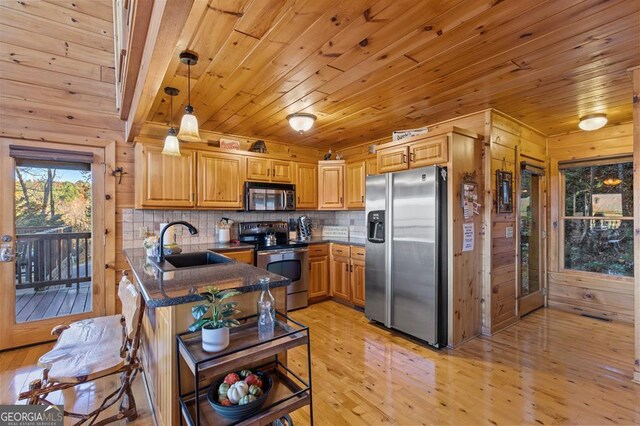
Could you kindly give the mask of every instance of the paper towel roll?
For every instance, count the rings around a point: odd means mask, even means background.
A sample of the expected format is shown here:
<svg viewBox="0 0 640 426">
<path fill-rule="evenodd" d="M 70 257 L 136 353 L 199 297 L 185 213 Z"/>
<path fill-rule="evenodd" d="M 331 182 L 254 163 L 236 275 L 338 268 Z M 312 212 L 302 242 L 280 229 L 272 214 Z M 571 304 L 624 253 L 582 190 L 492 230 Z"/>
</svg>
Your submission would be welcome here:
<svg viewBox="0 0 640 426">
<path fill-rule="evenodd" d="M 163 239 L 163 245 L 166 246 L 170 245 L 174 245 L 176 240 L 175 237 L 175 227 L 170 227 L 165 233 Z M 160 232 L 169 224 L 167 223 L 161 223 L 160 226 Z"/>
</svg>

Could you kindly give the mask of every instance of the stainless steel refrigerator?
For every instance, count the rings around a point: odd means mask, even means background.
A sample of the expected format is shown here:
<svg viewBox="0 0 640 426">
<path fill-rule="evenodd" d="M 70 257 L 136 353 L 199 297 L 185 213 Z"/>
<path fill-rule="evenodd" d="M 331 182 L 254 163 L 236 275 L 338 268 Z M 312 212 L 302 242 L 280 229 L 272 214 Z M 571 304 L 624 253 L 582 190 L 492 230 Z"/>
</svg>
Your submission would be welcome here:
<svg viewBox="0 0 640 426">
<path fill-rule="evenodd" d="M 366 211 L 367 229 L 365 286 L 366 294 L 365 315 L 370 319 L 415 337 L 437 347 L 445 346 L 447 341 L 447 198 L 446 169 L 433 166 L 406 171 L 366 177 Z"/>
</svg>

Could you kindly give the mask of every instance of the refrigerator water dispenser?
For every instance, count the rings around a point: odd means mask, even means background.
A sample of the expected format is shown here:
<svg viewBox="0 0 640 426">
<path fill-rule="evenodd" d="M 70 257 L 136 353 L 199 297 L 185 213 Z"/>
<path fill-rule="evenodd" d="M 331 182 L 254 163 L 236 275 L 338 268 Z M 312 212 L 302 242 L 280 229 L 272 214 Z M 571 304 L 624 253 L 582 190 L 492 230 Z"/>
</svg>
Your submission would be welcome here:
<svg viewBox="0 0 640 426">
<path fill-rule="evenodd" d="M 374 243 L 385 243 L 385 231 L 384 227 L 385 215 L 385 210 L 378 210 L 376 211 L 372 211 L 368 213 L 368 241 Z"/>
</svg>

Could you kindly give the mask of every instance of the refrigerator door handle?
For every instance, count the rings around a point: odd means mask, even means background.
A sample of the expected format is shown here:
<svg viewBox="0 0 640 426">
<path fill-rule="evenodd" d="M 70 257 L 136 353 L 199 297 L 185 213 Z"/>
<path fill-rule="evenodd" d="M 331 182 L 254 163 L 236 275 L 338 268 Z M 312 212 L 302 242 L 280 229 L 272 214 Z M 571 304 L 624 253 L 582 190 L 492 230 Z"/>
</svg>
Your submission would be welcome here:
<svg viewBox="0 0 640 426">
<path fill-rule="evenodd" d="M 392 234 L 393 214 L 394 214 L 392 202 L 393 198 L 393 181 L 394 173 L 386 174 L 386 187 L 387 189 L 385 194 L 386 198 L 385 204 L 387 208 L 387 216 L 385 219 L 385 242 L 385 291 L 386 295 L 385 300 L 385 326 L 392 327 L 392 297 L 393 293 L 392 276 L 392 264 L 393 242 Z"/>
</svg>

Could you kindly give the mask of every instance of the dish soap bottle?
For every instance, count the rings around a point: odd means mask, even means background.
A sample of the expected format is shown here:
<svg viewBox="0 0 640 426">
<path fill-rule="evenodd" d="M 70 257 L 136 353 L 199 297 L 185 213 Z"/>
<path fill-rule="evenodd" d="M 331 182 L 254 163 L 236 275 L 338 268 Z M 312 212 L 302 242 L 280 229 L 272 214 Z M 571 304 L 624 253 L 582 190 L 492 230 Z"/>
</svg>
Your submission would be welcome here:
<svg viewBox="0 0 640 426">
<path fill-rule="evenodd" d="M 272 338 L 274 334 L 275 318 L 275 301 L 269 289 L 270 279 L 268 278 L 261 278 L 259 281 L 261 288 L 261 292 L 257 302 L 258 324 L 258 329 L 259 339 L 263 340 Z"/>
</svg>

